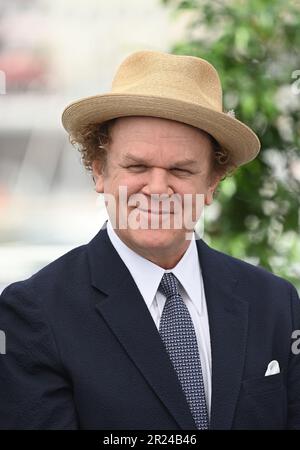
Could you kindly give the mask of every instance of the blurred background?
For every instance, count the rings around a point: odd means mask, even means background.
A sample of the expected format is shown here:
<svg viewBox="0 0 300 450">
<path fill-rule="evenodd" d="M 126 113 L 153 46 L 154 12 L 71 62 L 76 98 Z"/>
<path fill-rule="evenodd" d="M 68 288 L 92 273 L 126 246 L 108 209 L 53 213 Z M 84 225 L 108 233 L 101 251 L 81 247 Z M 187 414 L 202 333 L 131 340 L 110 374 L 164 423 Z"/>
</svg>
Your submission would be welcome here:
<svg viewBox="0 0 300 450">
<path fill-rule="evenodd" d="M 234 110 L 236 117 L 250 125 L 260 137 L 262 144 L 260 156 L 221 183 L 215 202 L 205 210 L 205 240 L 222 251 L 268 269 L 292 281 L 300 292 L 300 0 L 222 0 L 213 2 L 206 0 L 63 0 L 0 0 L 0 291 L 11 282 L 26 278 L 65 252 L 92 239 L 104 222 L 106 215 L 102 199 L 95 193 L 92 179 L 82 166 L 79 153 L 71 146 L 60 122 L 63 108 L 74 99 L 110 90 L 111 80 L 120 62 L 133 51 L 147 49 L 199 56 L 211 62 L 219 71 L 223 87 L 225 111 Z"/>
</svg>

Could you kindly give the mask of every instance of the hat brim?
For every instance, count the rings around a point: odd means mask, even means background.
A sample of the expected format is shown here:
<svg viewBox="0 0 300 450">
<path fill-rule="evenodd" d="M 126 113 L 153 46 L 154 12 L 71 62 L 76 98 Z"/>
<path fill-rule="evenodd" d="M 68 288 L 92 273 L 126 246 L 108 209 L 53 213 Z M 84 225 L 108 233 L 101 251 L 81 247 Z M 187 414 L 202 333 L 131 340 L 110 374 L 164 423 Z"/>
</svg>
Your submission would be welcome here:
<svg viewBox="0 0 300 450">
<path fill-rule="evenodd" d="M 246 125 L 228 114 L 200 106 L 196 104 L 180 100 L 162 97 L 131 94 L 110 93 L 88 97 L 72 103 L 65 108 L 62 117 L 62 123 L 64 127 L 69 134 L 74 134 L 90 123 L 101 123 L 114 118 L 130 116 L 146 116 L 163 118 L 180 122 L 199 128 L 210 134 L 225 148 L 230 152 L 234 164 L 239 166 L 253 160 L 257 155 L 260 149 L 260 142 L 256 134 Z"/>
</svg>

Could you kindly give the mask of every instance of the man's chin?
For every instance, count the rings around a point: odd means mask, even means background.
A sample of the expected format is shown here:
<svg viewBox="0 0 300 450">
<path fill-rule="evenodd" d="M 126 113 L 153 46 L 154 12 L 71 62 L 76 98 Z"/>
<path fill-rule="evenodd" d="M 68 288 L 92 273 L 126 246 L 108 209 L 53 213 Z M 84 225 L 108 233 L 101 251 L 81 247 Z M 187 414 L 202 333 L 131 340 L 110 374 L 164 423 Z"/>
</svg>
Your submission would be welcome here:
<svg viewBox="0 0 300 450">
<path fill-rule="evenodd" d="M 178 229 L 137 229 L 133 230 L 127 231 L 126 235 L 126 240 L 130 240 L 130 242 L 138 248 L 144 248 L 150 250 L 157 249 L 161 250 L 169 248 L 174 247 L 180 246 L 186 238 L 186 230 Z"/>
</svg>

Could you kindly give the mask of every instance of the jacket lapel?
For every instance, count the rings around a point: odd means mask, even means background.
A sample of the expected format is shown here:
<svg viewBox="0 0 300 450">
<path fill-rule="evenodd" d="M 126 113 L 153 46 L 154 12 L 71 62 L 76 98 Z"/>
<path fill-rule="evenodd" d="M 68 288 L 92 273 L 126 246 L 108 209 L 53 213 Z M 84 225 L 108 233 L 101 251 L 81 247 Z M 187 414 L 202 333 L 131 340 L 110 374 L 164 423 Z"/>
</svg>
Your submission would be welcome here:
<svg viewBox="0 0 300 450">
<path fill-rule="evenodd" d="M 157 329 L 150 313 L 130 273 L 110 242 L 106 230 L 101 230 L 88 245 L 88 253 L 92 285 L 107 296 L 98 295 L 94 306 L 104 319 L 137 368 L 147 381 L 150 387 L 163 403 L 181 429 L 197 429 L 189 409 L 188 405 Z"/>
<path fill-rule="evenodd" d="M 105 294 L 97 296 L 95 307 L 104 319 L 127 353 L 154 392 L 161 400 L 181 429 L 196 429 L 191 413 L 159 334 L 148 309 L 130 273 L 109 240 L 106 229 L 102 229 L 88 245 L 88 255 L 91 274 L 91 284 L 98 290 Z M 248 303 L 234 293 L 238 280 L 229 264 L 230 258 L 212 249 L 201 240 L 196 240 L 203 278 L 209 319 L 212 359 L 212 395 L 210 428 L 215 429 L 231 429 L 241 383 L 247 338 L 248 316 Z"/>
<path fill-rule="evenodd" d="M 206 299 L 209 319 L 212 359 L 212 382 L 211 429 L 231 429 L 241 384 L 246 347 L 248 324 L 248 302 L 236 295 L 237 278 L 229 264 L 230 258 L 210 248 L 202 240 L 198 240 L 197 244 L 203 278 Z"/>
</svg>

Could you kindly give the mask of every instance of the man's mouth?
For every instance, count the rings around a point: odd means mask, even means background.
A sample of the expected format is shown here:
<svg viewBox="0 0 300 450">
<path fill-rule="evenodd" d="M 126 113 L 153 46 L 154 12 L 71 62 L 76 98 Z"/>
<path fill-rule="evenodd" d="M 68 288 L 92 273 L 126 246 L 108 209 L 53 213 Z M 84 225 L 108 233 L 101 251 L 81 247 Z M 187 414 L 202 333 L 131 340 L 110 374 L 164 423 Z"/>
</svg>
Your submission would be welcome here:
<svg viewBox="0 0 300 450">
<path fill-rule="evenodd" d="M 174 212 L 167 210 L 161 210 L 151 209 L 135 208 L 139 211 L 144 213 L 160 215 L 171 214 L 172 214 L 173 216 Z"/>
</svg>

